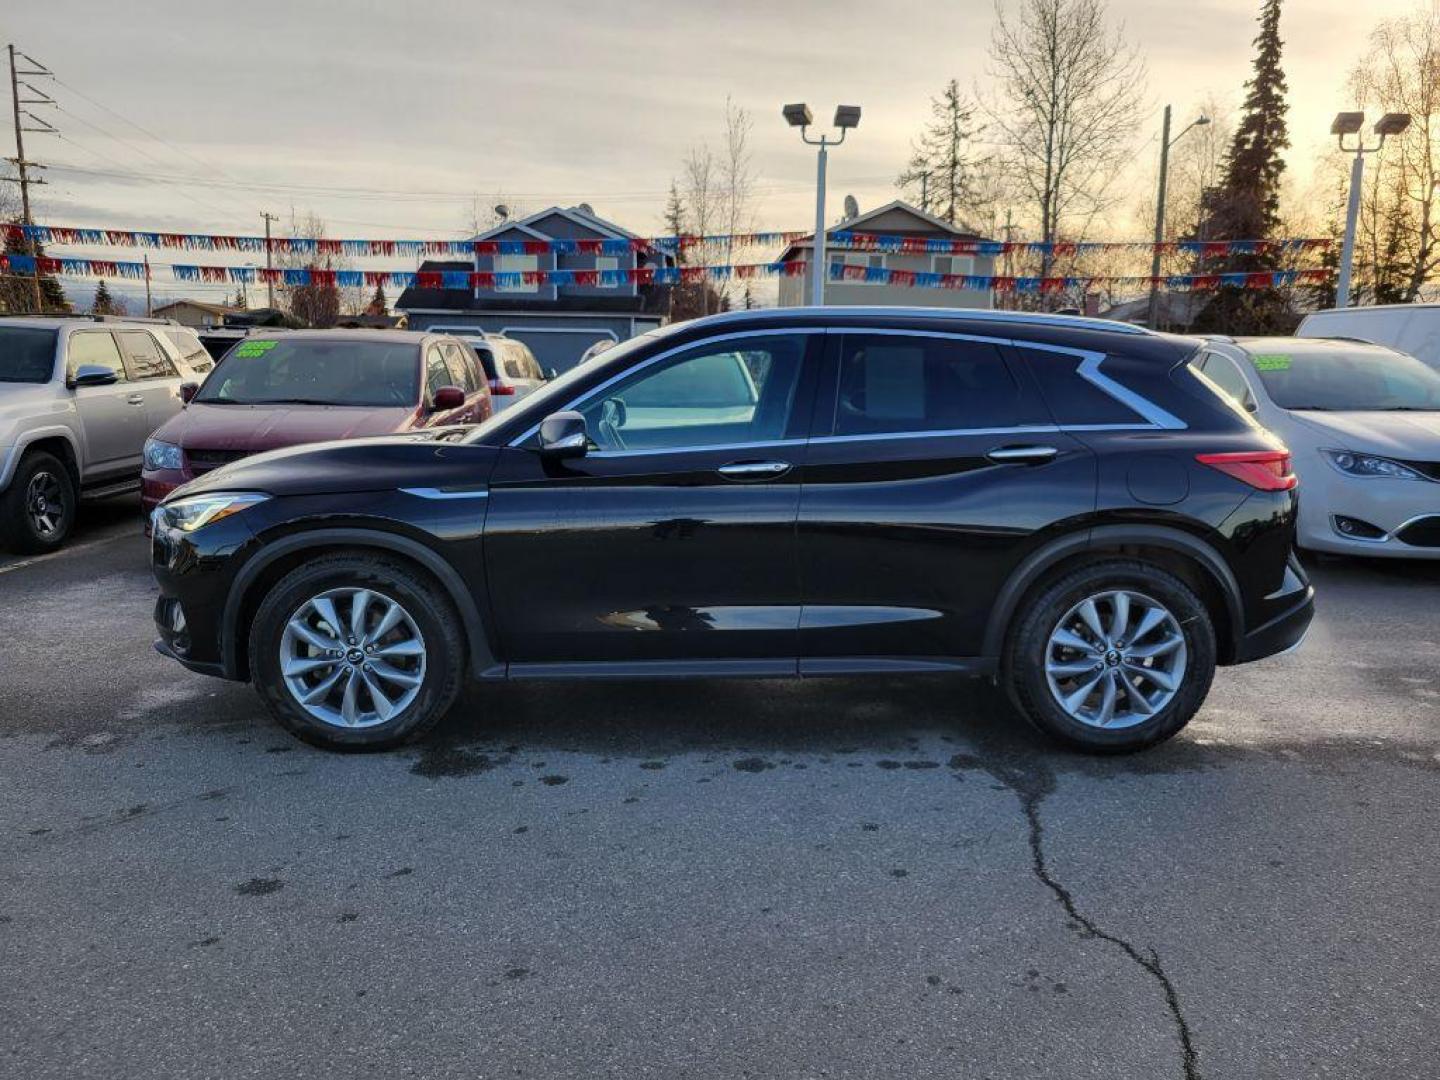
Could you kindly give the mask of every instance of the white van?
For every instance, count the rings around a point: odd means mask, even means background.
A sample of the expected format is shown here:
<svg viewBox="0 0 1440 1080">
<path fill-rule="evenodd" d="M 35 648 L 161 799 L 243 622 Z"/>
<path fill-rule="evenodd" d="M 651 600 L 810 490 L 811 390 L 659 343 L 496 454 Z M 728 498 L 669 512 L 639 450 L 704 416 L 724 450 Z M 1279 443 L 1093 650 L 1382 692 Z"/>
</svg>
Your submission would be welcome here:
<svg viewBox="0 0 1440 1080">
<path fill-rule="evenodd" d="M 1440 370 L 1440 304 L 1398 304 L 1321 310 L 1306 316 L 1296 332 L 1296 336 L 1316 338 L 1343 338 L 1383 345 L 1415 357 L 1434 369 Z"/>
</svg>

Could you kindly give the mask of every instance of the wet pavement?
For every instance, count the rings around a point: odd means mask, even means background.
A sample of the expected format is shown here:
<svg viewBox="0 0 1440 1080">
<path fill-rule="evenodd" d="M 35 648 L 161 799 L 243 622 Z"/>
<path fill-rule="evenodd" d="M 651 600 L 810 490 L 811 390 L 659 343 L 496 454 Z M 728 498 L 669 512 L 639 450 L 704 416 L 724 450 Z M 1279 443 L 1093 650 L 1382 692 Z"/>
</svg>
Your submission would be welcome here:
<svg viewBox="0 0 1440 1080">
<path fill-rule="evenodd" d="M 943 1074 L 976 1078 L 1429 1077 L 1440 1055 L 1440 940 L 1433 927 L 1440 863 L 1435 811 L 1440 755 L 1440 566 L 1329 561 L 1315 567 L 1320 616 L 1300 653 L 1221 673 L 1202 715 L 1173 743 L 1139 757 L 1097 760 L 1057 751 L 1016 721 L 987 686 L 946 677 L 870 681 L 533 684 L 476 689 L 425 744 L 380 756 L 338 756 L 307 748 L 271 725 L 249 689 L 194 677 L 150 651 L 151 587 L 132 499 L 92 509 L 72 548 L 42 560 L 0 560 L 0 1050 L 6 1075 L 40 1077 L 865 1077 Z"/>
</svg>

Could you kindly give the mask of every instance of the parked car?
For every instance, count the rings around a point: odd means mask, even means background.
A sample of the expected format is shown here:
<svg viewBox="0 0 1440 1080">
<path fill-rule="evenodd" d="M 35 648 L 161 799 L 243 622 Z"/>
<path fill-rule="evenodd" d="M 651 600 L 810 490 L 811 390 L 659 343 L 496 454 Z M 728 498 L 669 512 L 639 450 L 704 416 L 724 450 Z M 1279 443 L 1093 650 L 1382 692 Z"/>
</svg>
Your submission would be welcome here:
<svg viewBox="0 0 1440 1080">
<path fill-rule="evenodd" d="M 1252 661 L 1297 645 L 1312 618 L 1312 588 L 1292 550 L 1297 498 L 1287 450 L 1199 376 L 1189 362 L 1204 343 L 1095 320 L 988 311 L 897 308 L 796 308 L 720 315 L 651 331 L 564 375 L 449 446 L 368 440 L 266 454 L 213 472 L 165 501 L 153 515 L 159 648 L 194 670 L 253 683 L 275 719 L 305 741 L 341 749 L 392 746 L 431 726 L 451 705 L 465 679 L 961 672 L 997 679 L 1025 715 L 1051 736 L 1094 751 L 1135 750 L 1174 735 L 1205 699 L 1216 665 Z M 747 378 L 690 378 L 738 358 Z M 665 417 L 659 404 L 670 392 L 685 398 Z M 716 391 L 696 400 L 696 381 Z"/>
<path fill-rule="evenodd" d="M 1367 342 L 1387 346 L 1415 357 L 1433 369 L 1440 371 L 1440 304 L 1398 304 L 1328 309 L 1309 314 L 1302 321 L 1296 332 L 1297 336 L 1311 338 L 1340 338 Z"/>
<path fill-rule="evenodd" d="M 475 351 L 485 371 L 496 411 L 501 411 L 532 393 L 546 382 L 549 376 L 543 372 L 529 347 L 522 342 L 499 335 L 455 329 L 446 331 L 463 341 Z"/>
<path fill-rule="evenodd" d="M 218 326 L 203 329 L 198 332 L 198 339 L 212 359 L 212 365 L 222 359 L 227 352 L 237 344 L 250 337 L 273 338 L 287 330 L 274 328 Z"/>
<path fill-rule="evenodd" d="M 1385 347 L 1344 340 L 1281 338 L 1259 338 L 1212 342 L 1195 358 L 1194 366 L 1265 427 L 1281 437 L 1294 454 L 1294 467 L 1305 489 L 1298 520 L 1298 545 L 1311 550 L 1372 556 L 1440 558 L 1440 374 L 1413 358 Z"/>
<path fill-rule="evenodd" d="M 251 335 L 227 352 L 189 403 L 145 443 L 142 500 L 147 515 L 163 496 L 196 477 L 260 451 L 320 441 L 409 431 L 413 429 L 484 421 L 492 412 L 490 392 L 473 351 L 455 339 L 431 334 L 390 331 L 291 331 L 271 336 Z"/>
<path fill-rule="evenodd" d="M 112 319 L 23 317 L 0 320 L 0 544 L 23 553 L 45 552 L 59 547 L 71 532 L 81 500 L 127 493 L 139 487 L 143 446 L 149 434 L 181 410 L 181 383 L 198 382 L 170 336 L 173 326 L 156 321 Z"/>
</svg>

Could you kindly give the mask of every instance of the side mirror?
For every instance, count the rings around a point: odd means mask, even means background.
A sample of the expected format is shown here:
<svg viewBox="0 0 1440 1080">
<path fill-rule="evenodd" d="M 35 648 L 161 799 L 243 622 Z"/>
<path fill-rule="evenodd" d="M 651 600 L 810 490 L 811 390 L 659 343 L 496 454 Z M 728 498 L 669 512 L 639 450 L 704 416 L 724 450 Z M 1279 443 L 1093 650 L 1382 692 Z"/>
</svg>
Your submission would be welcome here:
<svg viewBox="0 0 1440 1080">
<path fill-rule="evenodd" d="M 179 390 L 179 395 L 182 403 L 189 404 L 195 397 L 198 393 L 200 388 L 199 384 L 191 382 L 185 382 L 180 385 Z"/>
<path fill-rule="evenodd" d="M 446 386 L 438 389 L 434 394 L 432 407 L 434 411 L 444 412 L 463 408 L 466 402 L 466 394 L 461 388 L 453 386 Z"/>
<path fill-rule="evenodd" d="M 558 369 L 551 367 L 546 369 L 544 375 L 546 381 L 553 381 L 559 377 Z"/>
<path fill-rule="evenodd" d="M 577 411 L 559 411 L 542 420 L 538 435 L 540 452 L 545 456 L 560 459 L 582 457 L 588 452 L 589 439 L 584 416 Z"/>
<path fill-rule="evenodd" d="M 99 365 L 80 365 L 76 370 L 72 379 L 72 385 L 78 387 L 115 385 L 119 380 L 118 373 L 111 368 Z"/>
<path fill-rule="evenodd" d="M 1246 412 L 1253 414 L 1258 411 L 1258 401 L 1252 396 L 1247 394 L 1243 402 L 1243 407 Z"/>
</svg>

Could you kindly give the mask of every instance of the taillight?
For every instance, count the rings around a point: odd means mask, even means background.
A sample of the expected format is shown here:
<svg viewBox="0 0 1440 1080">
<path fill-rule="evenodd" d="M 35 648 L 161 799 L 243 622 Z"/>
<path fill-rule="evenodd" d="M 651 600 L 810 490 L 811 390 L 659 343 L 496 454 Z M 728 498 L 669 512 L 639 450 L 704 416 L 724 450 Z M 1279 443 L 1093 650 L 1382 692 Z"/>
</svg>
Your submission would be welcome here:
<svg viewBox="0 0 1440 1080">
<path fill-rule="evenodd" d="M 489 386 L 492 396 L 511 396 L 515 394 L 515 386 L 503 383 L 498 379 L 490 379 Z"/>
<path fill-rule="evenodd" d="M 1298 478 L 1292 471 L 1290 454 L 1288 450 L 1266 450 L 1196 454 L 1196 460 L 1262 491 L 1286 491 L 1294 489 L 1298 483 Z"/>
</svg>

